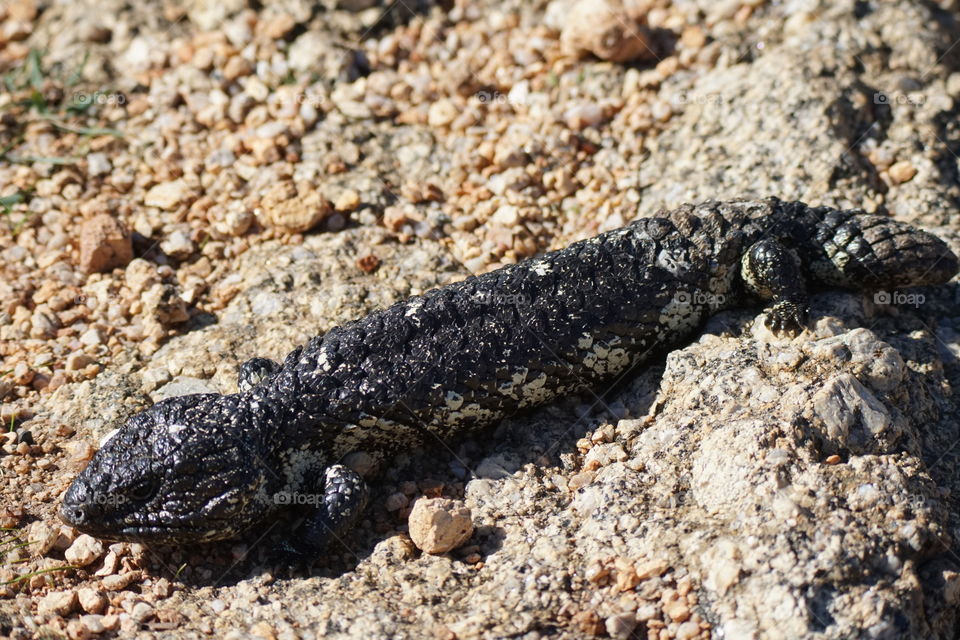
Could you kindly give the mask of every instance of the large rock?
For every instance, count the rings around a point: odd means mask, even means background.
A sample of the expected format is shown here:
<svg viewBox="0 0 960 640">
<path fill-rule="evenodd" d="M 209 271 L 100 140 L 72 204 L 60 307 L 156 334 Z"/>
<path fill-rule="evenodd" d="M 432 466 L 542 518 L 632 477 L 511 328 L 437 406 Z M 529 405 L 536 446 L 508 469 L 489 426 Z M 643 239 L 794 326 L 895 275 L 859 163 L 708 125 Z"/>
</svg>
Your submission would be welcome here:
<svg viewBox="0 0 960 640">
<path fill-rule="evenodd" d="M 663 134 L 650 140 L 650 157 L 640 170 L 644 190 L 640 211 L 648 213 L 661 206 L 713 198 L 772 195 L 814 203 L 862 207 L 872 211 L 885 206 L 903 218 L 937 224 L 956 219 L 960 193 L 957 168 L 948 145 L 954 135 L 951 115 L 960 85 L 955 41 L 960 31 L 954 17 L 911 2 L 865 4 L 847 1 L 806 3 L 805 8 L 787 15 L 786 7 L 773 7 L 749 28 L 727 34 L 717 68 L 706 74 L 674 74 L 662 86 L 659 95 L 681 113 Z M 892 187 L 888 169 L 898 161 L 908 162 L 920 172 L 906 183 Z"/>
</svg>

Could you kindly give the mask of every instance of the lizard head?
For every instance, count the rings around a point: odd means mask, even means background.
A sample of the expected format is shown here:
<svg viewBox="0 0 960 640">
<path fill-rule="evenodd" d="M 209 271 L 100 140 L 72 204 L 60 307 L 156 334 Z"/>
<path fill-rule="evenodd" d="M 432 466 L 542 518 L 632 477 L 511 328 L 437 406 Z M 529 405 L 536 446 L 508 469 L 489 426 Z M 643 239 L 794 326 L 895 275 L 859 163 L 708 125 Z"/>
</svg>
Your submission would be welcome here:
<svg viewBox="0 0 960 640">
<path fill-rule="evenodd" d="M 245 435 L 244 420 L 249 414 L 239 396 L 222 396 L 215 394 L 199 394 L 166 399 L 129 419 L 123 426 L 105 438 L 101 447 L 66 492 L 60 511 L 60 518 L 81 531 L 97 537 L 118 540 L 173 543 L 230 537 L 251 524 L 262 511 L 256 503 L 269 472 L 256 455 L 255 446 Z"/>
</svg>

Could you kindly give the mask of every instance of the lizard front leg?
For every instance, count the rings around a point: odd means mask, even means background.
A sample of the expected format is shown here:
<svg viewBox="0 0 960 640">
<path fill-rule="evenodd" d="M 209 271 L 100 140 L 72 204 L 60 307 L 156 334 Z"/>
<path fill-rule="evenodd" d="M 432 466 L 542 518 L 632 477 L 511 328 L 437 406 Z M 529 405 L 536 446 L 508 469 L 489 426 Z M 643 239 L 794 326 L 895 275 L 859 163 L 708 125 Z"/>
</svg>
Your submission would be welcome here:
<svg viewBox="0 0 960 640">
<path fill-rule="evenodd" d="M 343 465 L 337 464 L 327 468 L 322 477 L 322 485 L 314 495 L 319 498 L 314 509 L 297 529 L 288 541 L 282 544 L 280 551 L 285 554 L 299 556 L 313 556 L 336 541 L 346 545 L 345 539 L 349 531 L 360 517 L 366 505 L 368 494 L 368 489 L 363 479 L 358 473 Z"/>
<path fill-rule="evenodd" d="M 808 304 L 801 263 L 797 254 L 776 240 L 765 239 L 754 243 L 744 255 L 741 262 L 741 277 L 747 288 L 763 300 L 768 300 L 772 302 L 768 309 L 765 325 L 775 333 L 799 333 L 807 322 Z"/>
</svg>

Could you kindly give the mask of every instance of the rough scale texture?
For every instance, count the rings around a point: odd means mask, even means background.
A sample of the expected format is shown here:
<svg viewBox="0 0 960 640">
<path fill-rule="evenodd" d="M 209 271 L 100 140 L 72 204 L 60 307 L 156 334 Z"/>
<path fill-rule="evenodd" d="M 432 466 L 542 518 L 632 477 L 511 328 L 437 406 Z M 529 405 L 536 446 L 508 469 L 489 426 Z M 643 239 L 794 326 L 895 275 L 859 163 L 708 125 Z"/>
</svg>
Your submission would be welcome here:
<svg viewBox="0 0 960 640">
<path fill-rule="evenodd" d="M 61 516 L 82 530 L 109 538 L 169 542 L 227 538 L 291 505 L 311 504 L 317 511 L 300 535 L 313 552 L 345 534 L 363 509 L 363 480 L 337 462 L 361 456 L 375 460 L 433 439 L 451 443 L 523 409 L 612 381 L 656 352 L 683 341 L 713 313 L 746 302 L 750 293 L 773 302 L 766 323 L 777 332 L 798 331 L 805 320 L 807 302 L 802 277 L 805 272 L 822 284 L 868 289 L 944 283 L 958 271 L 957 259 L 937 237 L 883 217 L 771 200 L 710 202 L 662 213 L 535 259 L 431 291 L 329 331 L 288 355 L 282 366 L 255 360 L 250 390 L 231 395 L 201 394 L 170 398 L 137 415 L 110 437 L 65 495 Z"/>
</svg>

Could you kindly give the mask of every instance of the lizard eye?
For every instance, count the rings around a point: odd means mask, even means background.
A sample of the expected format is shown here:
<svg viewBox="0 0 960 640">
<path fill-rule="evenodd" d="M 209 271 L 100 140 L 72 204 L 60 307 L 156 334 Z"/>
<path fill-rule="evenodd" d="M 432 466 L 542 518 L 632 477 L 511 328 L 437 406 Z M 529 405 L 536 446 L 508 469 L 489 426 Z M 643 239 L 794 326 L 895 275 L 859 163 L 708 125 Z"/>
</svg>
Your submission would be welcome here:
<svg viewBox="0 0 960 640">
<path fill-rule="evenodd" d="M 143 479 L 134 485 L 128 490 L 128 494 L 133 500 L 140 501 L 146 501 L 156 495 L 158 486 L 149 479 Z"/>
</svg>

